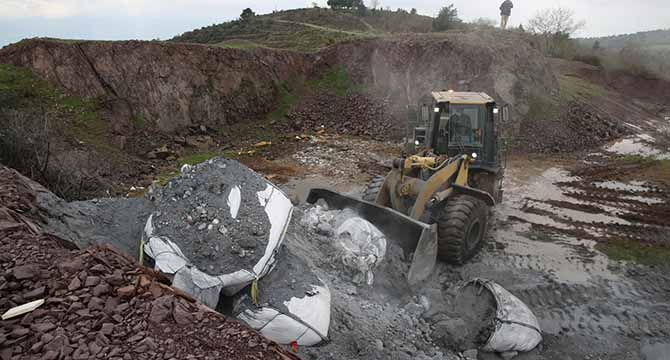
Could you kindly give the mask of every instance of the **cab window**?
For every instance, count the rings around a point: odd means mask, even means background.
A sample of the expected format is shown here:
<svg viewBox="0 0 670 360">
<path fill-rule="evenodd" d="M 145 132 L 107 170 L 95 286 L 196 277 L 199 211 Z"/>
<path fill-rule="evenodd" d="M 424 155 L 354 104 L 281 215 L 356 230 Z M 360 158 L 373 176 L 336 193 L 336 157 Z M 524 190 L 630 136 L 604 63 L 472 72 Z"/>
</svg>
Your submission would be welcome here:
<svg viewBox="0 0 670 360">
<path fill-rule="evenodd" d="M 483 130 L 485 118 L 485 108 L 481 105 L 450 105 L 448 115 L 448 124 L 449 146 L 482 146 L 483 140 Z"/>
</svg>

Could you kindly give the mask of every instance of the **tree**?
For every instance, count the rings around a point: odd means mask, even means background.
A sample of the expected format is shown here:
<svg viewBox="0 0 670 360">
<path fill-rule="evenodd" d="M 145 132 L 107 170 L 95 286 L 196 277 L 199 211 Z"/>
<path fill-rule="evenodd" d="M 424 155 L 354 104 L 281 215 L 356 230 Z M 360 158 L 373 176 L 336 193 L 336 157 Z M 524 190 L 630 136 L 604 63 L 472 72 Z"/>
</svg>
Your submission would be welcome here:
<svg viewBox="0 0 670 360">
<path fill-rule="evenodd" d="M 247 8 L 243 10 L 240 16 L 240 20 L 245 22 L 250 20 L 251 19 L 256 16 L 252 9 L 248 8 Z"/>
<path fill-rule="evenodd" d="M 416 8 L 413 8 L 410 10 L 410 14 L 415 15 L 417 14 L 417 10 Z"/>
<path fill-rule="evenodd" d="M 574 12 L 570 9 L 558 7 L 553 9 L 546 9 L 538 12 L 528 21 L 528 30 L 537 36 L 540 50 L 551 56 L 570 58 L 574 55 L 575 47 L 570 38 L 571 35 L 585 26 L 585 21 L 576 21 Z"/>
<path fill-rule="evenodd" d="M 460 26 L 462 22 L 462 20 L 458 18 L 458 12 L 454 5 L 450 3 L 450 5 L 442 8 L 439 12 L 437 17 L 433 21 L 432 26 L 434 31 L 443 31 L 456 28 Z"/>
<path fill-rule="evenodd" d="M 601 46 L 599 40 L 596 40 L 593 45 L 592 48 L 592 49 L 597 51 L 598 50 L 602 47 Z"/>
<path fill-rule="evenodd" d="M 365 6 L 362 0 L 328 0 L 326 4 L 335 10 L 338 9 L 355 9 L 359 11 L 365 11 Z"/>
<path fill-rule="evenodd" d="M 585 26 L 585 22 L 575 20 L 575 15 L 573 10 L 565 8 L 560 7 L 552 9 L 546 9 L 538 12 L 528 21 L 528 29 L 531 33 L 546 35 L 557 35 L 564 34 L 570 36 Z"/>
</svg>

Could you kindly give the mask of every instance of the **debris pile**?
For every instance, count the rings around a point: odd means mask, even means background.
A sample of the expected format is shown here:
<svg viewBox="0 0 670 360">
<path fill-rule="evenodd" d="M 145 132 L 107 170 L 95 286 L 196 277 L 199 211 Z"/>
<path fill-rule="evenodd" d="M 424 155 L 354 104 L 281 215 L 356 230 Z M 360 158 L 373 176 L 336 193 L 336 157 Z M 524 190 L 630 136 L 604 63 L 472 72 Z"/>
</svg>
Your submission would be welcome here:
<svg viewBox="0 0 670 360">
<path fill-rule="evenodd" d="M 318 92 L 303 101 L 287 115 L 289 122 L 290 130 L 297 131 L 318 131 L 322 129 L 340 134 L 359 136 L 381 140 L 386 139 L 393 135 L 394 130 L 403 129 L 402 122 L 395 118 L 394 113 L 389 110 L 391 105 L 390 100 L 379 100 L 367 95 L 359 93 L 353 93 L 341 97 L 329 92 Z"/>
<path fill-rule="evenodd" d="M 152 271 L 137 265 L 134 260 L 110 247 L 98 246 L 81 251 L 70 243 L 50 234 L 42 233 L 31 219 L 21 210 L 33 200 L 4 181 L 0 191 L 0 199 L 16 199 L 0 206 L 0 302 L 0 311 L 4 314 L 10 309 L 34 300 L 44 300 L 43 304 L 32 311 L 0 322 L 0 356 L 4 359 L 56 359 L 61 358 L 84 359 L 94 358 L 115 359 L 197 358 L 276 359 L 298 359 L 293 355 L 237 322 L 227 320 L 221 315 L 198 304 L 189 296 L 166 285 L 167 279 Z"/>
<path fill-rule="evenodd" d="M 347 139 L 343 137 L 318 136 L 311 139 L 308 146 L 294 153 L 291 157 L 301 165 L 321 172 L 325 175 L 341 178 L 356 178 L 363 174 L 375 175 L 387 173 L 388 169 L 384 165 L 384 161 L 388 156 L 384 153 L 390 150 L 397 151 L 392 143 L 380 143 L 375 141 L 357 140 Z"/>
<path fill-rule="evenodd" d="M 301 220 L 301 224 L 311 228 L 318 233 L 325 236 L 331 236 L 335 245 L 339 251 L 339 258 L 346 269 L 353 273 L 353 283 L 372 285 L 374 280 L 374 268 L 382 262 L 386 253 L 387 243 L 385 236 L 373 225 L 360 217 L 352 209 L 336 210 L 328 210 L 327 204 L 323 202 L 307 210 Z"/>
<path fill-rule="evenodd" d="M 567 110 L 560 119 L 551 121 L 540 119 L 530 119 L 521 125 L 520 144 L 524 152 L 553 153 L 570 152 L 593 149 L 609 141 L 619 138 L 629 132 L 622 124 L 583 103 L 572 101 L 567 106 Z M 556 125 L 557 121 L 560 125 Z"/>
</svg>

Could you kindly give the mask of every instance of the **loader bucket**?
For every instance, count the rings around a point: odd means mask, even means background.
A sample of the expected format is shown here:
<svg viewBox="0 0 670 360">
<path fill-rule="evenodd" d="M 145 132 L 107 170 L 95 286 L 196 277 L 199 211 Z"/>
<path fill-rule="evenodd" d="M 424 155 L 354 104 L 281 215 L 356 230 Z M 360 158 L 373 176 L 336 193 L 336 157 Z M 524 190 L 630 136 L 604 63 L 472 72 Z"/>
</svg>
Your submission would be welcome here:
<svg viewBox="0 0 670 360">
<path fill-rule="evenodd" d="M 313 204 L 320 199 L 324 199 L 330 208 L 339 209 L 351 208 L 360 216 L 374 225 L 391 241 L 399 245 L 403 250 L 406 258 L 412 257 L 412 261 L 407 278 L 409 284 L 413 285 L 425 279 L 433 272 L 437 257 L 437 230 L 436 225 L 427 224 L 413 219 L 408 216 L 390 208 L 366 201 L 324 189 L 317 188 L 310 191 L 306 202 Z"/>
</svg>

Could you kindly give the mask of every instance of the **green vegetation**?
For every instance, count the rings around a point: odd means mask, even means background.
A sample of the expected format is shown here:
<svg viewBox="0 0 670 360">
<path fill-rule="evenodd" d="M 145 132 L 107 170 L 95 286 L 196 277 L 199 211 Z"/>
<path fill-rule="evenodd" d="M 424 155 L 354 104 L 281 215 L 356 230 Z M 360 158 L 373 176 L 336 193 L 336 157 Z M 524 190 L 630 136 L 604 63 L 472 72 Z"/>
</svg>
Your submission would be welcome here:
<svg viewBox="0 0 670 360">
<path fill-rule="evenodd" d="M 670 248 L 656 245 L 644 244 L 634 241 L 615 241 L 617 242 L 598 243 L 595 248 L 605 254 L 612 260 L 635 262 L 646 265 L 670 265 Z"/>
<path fill-rule="evenodd" d="M 163 186 L 167 185 L 168 182 L 174 178 L 175 178 L 180 175 L 179 171 L 174 170 L 176 171 L 172 171 L 165 173 L 157 175 L 154 181 L 158 184 L 158 185 Z"/>
<path fill-rule="evenodd" d="M 57 93 L 44 81 L 36 77 L 30 70 L 6 64 L 0 64 L 0 108 L 16 108 L 31 101 L 49 99 L 54 98 Z"/>
<path fill-rule="evenodd" d="M 535 241 L 544 242 L 552 242 L 556 241 L 552 235 L 552 234 L 533 228 L 527 233 L 528 238 Z"/>
<path fill-rule="evenodd" d="M 319 8 L 282 11 L 265 15 L 258 15 L 247 18 L 209 26 L 194 30 L 175 37 L 170 41 L 191 42 L 246 49 L 261 47 L 309 52 L 315 52 L 335 43 L 351 39 L 381 36 L 392 33 L 407 32 L 431 32 L 432 18 L 403 10 L 392 11 L 373 9 L 363 12 L 356 9 L 341 9 L 335 10 Z"/>
<path fill-rule="evenodd" d="M 186 155 L 177 160 L 178 168 L 186 164 L 195 165 L 206 161 L 210 159 L 222 155 L 218 152 L 214 151 L 207 151 L 201 152 Z"/>
<path fill-rule="evenodd" d="M 356 90 L 357 90 L 346 68 L 339 65 L 333 67 L 326 73 L 321 78 L 308 82 L 308 84 L 312 89 L 317 90 L 333 92 L 336 96 L 344 96 Z"/>
<path fill-rule="evenodd" d="M 458 28 L 462 25 L 462 20 L 458 18 L 458 12 L 454 5 L 452 4 L 441 8 L 439 12 L 437 17 L 433 21 L 432 26 L 433 30 L 438 31 L 444 31 Z"/>
<path fill-rule="evenodd" d="M 12 109 L 19 110 L 24 113 L 29 113 L 34 117 L 41 117 L 47 115 L 65 118 L 64 125 L 61 130 L 80 141 L 90 144 L 99 149 L 109 152 L 118 150 L 108 142 L 109 124 L 100 117 L 99 112 L 101 106 L 99 101 L 63 95 L 45 81 L 40 79 L 27 69 L 5 64 L 0 64 L 0 107 L 4 109 Z"/>
<path fill-rule="evenodd" d="M 132 121 L 133 125 L 135 128 L 136 129 L 142 129 L 144 128 L 146 124 L 143 114 L 140 113 L 133 116 Z"/>
<path fill-rule="evenodd" d="M 268 114 L 267 119 L 271 120 L 279 120 L 284 118 L 295 104 L 299 101 L 298 91 L 292 91 L 289 83 L 285 82 L 280 85 L 279 93 L 279 97 L 280 101 L 278 107 L 272 112 Z"/>
<path fill-rule="evenodd" d="M 583 79 L 576 76 L 564 75 L 560 75 L 558 78 L 562 96 L 564 97 L 564 100 L 568 100 L 576 98 L 581 98 L 585 97 L 593 99 L 594 98 L 605 98 L 609 96 L 608 92 L 605 88 Z"/>
</svg>

